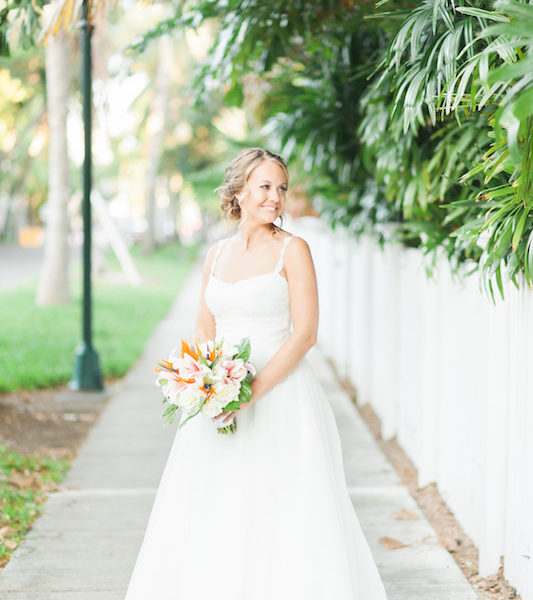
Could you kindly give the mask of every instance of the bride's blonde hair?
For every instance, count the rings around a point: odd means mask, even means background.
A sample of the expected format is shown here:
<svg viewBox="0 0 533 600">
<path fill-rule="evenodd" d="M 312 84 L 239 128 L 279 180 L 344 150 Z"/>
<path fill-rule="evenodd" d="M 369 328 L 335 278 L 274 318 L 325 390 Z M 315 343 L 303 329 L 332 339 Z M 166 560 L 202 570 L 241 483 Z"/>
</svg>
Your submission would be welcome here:
<svg viewBox="0 0 533 600">
<path fill-rule="evenodd" d="M 250 147 L 241 151 L 237 157 L 230 162 L 226 169 L 224 183 L 216 190 L 219 195 L 221 208 L 225 217 L 231 220 L 240 220 L 242 215 L 240 206 L 236 196 L 245 186 L 252 171 L 260 164 L 265 161 L 272 161 L 279 165 L 285 173 L 288 182 L 289 176 L 287 166 L 282 157 L 267 150 L 255 147 Z M 282 214 L 280 219 L 284 220 Z"/>
</svg>

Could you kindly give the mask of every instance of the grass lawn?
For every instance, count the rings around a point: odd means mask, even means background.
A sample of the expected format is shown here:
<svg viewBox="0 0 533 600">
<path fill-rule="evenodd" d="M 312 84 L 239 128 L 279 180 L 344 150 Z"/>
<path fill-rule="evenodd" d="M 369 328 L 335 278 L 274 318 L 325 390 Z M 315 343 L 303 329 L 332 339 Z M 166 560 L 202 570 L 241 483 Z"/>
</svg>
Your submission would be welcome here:
<svg viewBox="0 0 533 600">
<path fill-rule="evenodd" d="M 46 492 L 55 489 L 64 478 L 69 467 L 67 459 L 53 459 L 37 455 L 22 455 L 11 451 L 4 446 L 0 444 L 0 567 L 4 566 L 19 542 L 40 512 L 40 506 L 46 497 Z"/>
<path fill-rule="evenodd" d="M 173 243 L 156 250 L 151 256 L 145 256 L 137 249 L 133 248 L 133 255 L 144 281 L 138 288 L 124 283 L 115 260 L 111 257 L 109 262 L 117 277 L 94 283 L 93 288 L 93 343 L 99 355 L 103 376 L 123 376 L 139 355 L 152 330 L 169 309 L 187 275 L 199 249 L 198 245 L 186 248 Z M 45 307 L 35 307 L 36 280 L 0 294 L 0 391 L 56 386 L 68 382 L 73 370 L 75 348 L 81 337 L 81 267 L 72 268 L 71 281 L 72 303 Z"/>
</svg>

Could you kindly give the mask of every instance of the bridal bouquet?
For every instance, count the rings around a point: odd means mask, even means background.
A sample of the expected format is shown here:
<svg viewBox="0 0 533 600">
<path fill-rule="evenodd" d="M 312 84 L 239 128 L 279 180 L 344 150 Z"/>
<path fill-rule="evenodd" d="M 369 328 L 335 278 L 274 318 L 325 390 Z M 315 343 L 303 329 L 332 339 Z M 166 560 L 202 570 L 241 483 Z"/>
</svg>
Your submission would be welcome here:
<svg viewBox="0 0 533 600">
<path fill-rule="evenodd" d="M 255 368 L 248 361 L 250 354 L 250 338 L 244 338 L 235 346 L 228 344 L 222 339 L 212 340 L 200 343 L 196 341 L 193 347 L 182 339 L 180 349 L 172 349 L 168 360 L 158 363 L 156 384 L 163 388 L 163 404 L 167 404 L 162 416 L 170 423 L 174 420 L 177 409 L 183 412 L 180 428 L 191 418 L 201 413 L 211 418 L 217 417 L 224 411 L 237 410 L 242 402 L 248 402 L 251 397 L 250 379 L 256 374 Z M 236 421 L 233 419 L 226 427 L 216 427 L 219 433 L 233 433 L 236 429 Z"/>
</svg>

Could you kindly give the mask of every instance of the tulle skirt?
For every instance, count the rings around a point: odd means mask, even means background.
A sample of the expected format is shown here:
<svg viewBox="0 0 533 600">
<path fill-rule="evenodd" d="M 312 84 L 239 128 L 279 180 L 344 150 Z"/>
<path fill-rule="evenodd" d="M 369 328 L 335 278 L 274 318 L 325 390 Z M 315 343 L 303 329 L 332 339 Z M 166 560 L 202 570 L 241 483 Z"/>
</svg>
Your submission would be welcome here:
<svg viewBox="0 0 533 600">
<path fill-rule="evenodd" d="M 386 600 L 386 592 L 348 494 L 337 426 L 325 392 L 305 357 L 288 377 L 255 403 L 238 414 L 236 434 L 219 435 L 209 419 L 202 416 L 195 417 L 177 431 L 160 483 L 144 538 L 129 585 L 125 600 Z M 268 357 L 255 354 L 254 364 L 265 362 Z"/>
</svg>

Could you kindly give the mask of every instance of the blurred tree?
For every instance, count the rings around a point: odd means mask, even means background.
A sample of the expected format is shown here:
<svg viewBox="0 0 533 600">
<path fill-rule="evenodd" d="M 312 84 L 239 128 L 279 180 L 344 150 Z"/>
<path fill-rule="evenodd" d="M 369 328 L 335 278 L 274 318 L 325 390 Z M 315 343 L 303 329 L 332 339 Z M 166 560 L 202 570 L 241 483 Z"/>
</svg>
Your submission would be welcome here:
<svg viewBox="0 0 533 600">
<path fill-rule="evenodd" d="M 0 238 L 12 240 L 17 240 L 20 224 L 37 222 L 38 208 L 45 199 L 46 175 L 42 165 L 42 157 L 45 152 L 47 140 L 47 130 L 46 109 L 44 99 L 44 68 L 42 51 L 30 50 L 17 50 L 8 58 L 0 58 L 0 87 L 2 91 L 0 98 L 0 161 L 2 172 L 0 180 Z"/>
<path fill-rule="evenodd" d="M 142 48 L 151 40 L 172 28 L 181 27 L 199 28 L 216 21 L 217 36 L 193 81 L 196 106 L 204 110 L 220 100 L 221 94 L 228 105 L 245 108 L 249 120 L 266 123 L 260 143 L 264 143 L 266 137 L 271 148 L 280 152 L 290 161 L 292 170 L 306 172 L 306 188 L 314 196 L 316 205 L 332 223 L 343 222 L 357 232 L 372 228 L 375 224 L 402 219 L 400 213 L 383 198 L 372 203 L 367 201 L 375 186 L 368 168 L 361 159 L 361 144 L 356 129 L 362 118 L 360 98 L 369 84 L 367 77 L 372 71 L 387 40 L 387 29 L 367 19 L 375 10 L 372 3 L 337 0 L 303 3 L 292 0 L 284 3 L 252 1 L 244 5 L 236 0 L 225 2 L 212 0 L 201 4 L 187 2 L 171 17 L 146 34 L 136 47 Z"/>
<path fill-rule="evenodd" d="M 40 32 L 40 18 L 44 5 L 48 4 L 48 0 L 7 0 L 1 4 L 0 13 L 0 56 L 10 56 L 14 49 L 28 49 L 34 46 L 36 39 Z"/>
<path fill-rule="evenodd" d="M 148 123 L 148 136 L 149 134 L 146 181 L 146 199 L 145 197 L 147 227 L 144 239 L 144 252 L 149 253 L 153 251 L 158 241 L 156 237 L 155 212 L 155 197 L 156 185 L 167 122 L 167 114 L 170 84 L 171 80 L 173 47 L 169 36 L 163 36 L 159 39 L 157 53 L 158 57 L 157 64 L 157 70 L 154 84 L 155 94 Z"/>
<path fill-rule="evenodd" d="M 46 65 L 47 99 L 49 134 L 49 149 L 48 166 L 49 180 L 45 222 L 44 259 L 36 299 L 37 304 L 44 305 L 71 301 L 68 281 L 69 251 L 68 239 L 69 231 L 68 203 L 71 196 L 67 139 L 67 122 L 68 104 L 71 92 L 72 66 L 71 60 L 73 45 L 71 37 L 60 31 L 58 34 L 49 38 L 46 48 Z"/>
<path fill-rule="evenodd" d="M 72 43 L 64 32 L 58 31 L 58 35 L 48 44 L 45 53 L 49 147 L 48 166 L 48 197 L 46 205 L 45 251 L 42 271 L 36 298 L 37 304 L 50 304 L 69 301 L 70 297 L 68 281 L 68 202 L 71 194 L 70 187 L 66 124 L 68 102 L 70 97 L 70 85 L 72 77 L 72 67 L 69 61 L 73 50 Z M 34 2 L 18 1 L 7 4 L 0 16 L 0 51 L 6 55 L 10 54 L 12 45 L 18 44 L 26 48 L 34 44 L 40 31 L 40 19 L 44 7 L 51 14 L 56 6 L 40 1 Z"/>
</svg>

